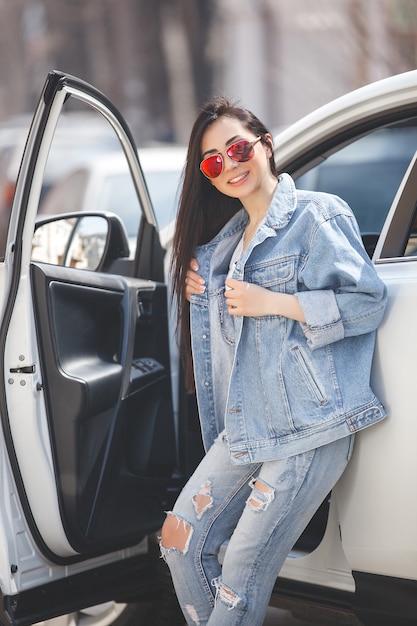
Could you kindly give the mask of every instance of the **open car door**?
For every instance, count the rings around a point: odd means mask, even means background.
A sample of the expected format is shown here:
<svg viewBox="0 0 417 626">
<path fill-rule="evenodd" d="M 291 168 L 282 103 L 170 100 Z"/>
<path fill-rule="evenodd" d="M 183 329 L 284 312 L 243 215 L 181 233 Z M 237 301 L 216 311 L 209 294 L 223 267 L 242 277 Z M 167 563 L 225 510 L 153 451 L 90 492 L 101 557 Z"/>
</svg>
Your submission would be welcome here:
<svg viewBox="0 0 417 626">
<path fill-rule="evenodd" d="M 147 535 L 160 527 L 165 511 L 175 498 L 179 481 L 176 474 L 177 453 L 172 404 L 166 284 L 148 278 L 132 278 L 132 248 L 121 220 L 112 215 L 72 214 L 42 225 L 33 236 L 40 200 L 46 191 L 45 174 L 54 165 L 52 143 L 63 112 L 87 109 L 105 124 L 127 161 L 138 196 L 137 208 L 142 224 L 137 253 L 143 267 L 152 268 L 156 275 L 164 275 L 153 267 L 159 256 L 143 239 L 156 243 L 155 219 L 131 134 L 120 114 L 104 96 L 89 85 L 73 77 L 53 71 L 48 77 L 31 127 L 15 191 L 4 262 L 0 263 L 1 371 L 0 381 L 2 513 L 0 521 L 0 570 L 3 601 L 1 624 L 29 624 L 113 599 L 139 598 L 156 591 Z M 86 123 L 80 141 L 89 140 L 93 124 Z"/>
</svg>

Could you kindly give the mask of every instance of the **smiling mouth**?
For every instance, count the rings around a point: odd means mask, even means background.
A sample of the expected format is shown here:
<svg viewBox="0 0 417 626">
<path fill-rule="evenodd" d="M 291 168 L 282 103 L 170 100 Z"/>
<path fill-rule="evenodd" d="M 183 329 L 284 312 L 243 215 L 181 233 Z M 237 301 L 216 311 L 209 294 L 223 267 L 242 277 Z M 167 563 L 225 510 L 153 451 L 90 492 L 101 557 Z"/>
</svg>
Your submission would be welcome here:
<svg viewBox="0 0 417 626">
<path fill-rule="evenodd" d="M 242 174 L 233 178 L 229 181 L 229 184 L 234 184 L 238 182 L 239 182 L 244 179 L 248 176 L 248 172 L 246 172 Z"/>
</svg>

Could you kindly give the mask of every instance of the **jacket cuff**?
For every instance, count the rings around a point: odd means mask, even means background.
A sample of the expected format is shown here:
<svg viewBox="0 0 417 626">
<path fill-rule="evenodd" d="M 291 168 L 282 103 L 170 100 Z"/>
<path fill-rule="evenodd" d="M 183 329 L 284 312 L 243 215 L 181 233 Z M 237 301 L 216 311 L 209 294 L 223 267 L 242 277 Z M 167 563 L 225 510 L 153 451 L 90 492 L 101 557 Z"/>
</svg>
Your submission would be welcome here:
<svg viewBox="0 0 417 626">
<path fill-rule="evenodd" d="M 298 299 L 306 319 L 305 323 L 301 322 L 301 326 L 306 338 L 307 343 L 312 350 L 325 346 L 341 339 L 344 337 L 344 329 L 335 295 L 332 290 L 319 290 L 315 291 L 298 292 L 295 295 Z"/>
</svg>

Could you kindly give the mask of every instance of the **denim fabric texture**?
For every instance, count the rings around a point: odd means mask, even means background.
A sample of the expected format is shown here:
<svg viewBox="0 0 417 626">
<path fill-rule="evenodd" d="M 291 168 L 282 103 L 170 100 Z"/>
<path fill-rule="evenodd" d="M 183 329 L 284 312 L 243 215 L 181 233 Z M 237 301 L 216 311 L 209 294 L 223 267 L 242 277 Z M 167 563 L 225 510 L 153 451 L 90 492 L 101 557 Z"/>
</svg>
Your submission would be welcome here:
<svg viewBox="0 0 417 626">
<path fill-rule="evenodd" d="M 359 431 L 380 421 L 386 416 L 386 411 L 370 387 L 370 375 L 375 343 L 375 332 L 383 317 L 386 304 L 386 290 L 364 248 L 356 221 L 351 210 L 343 200 L 329 194 L 297 190 L 290 176 L 282 173 L 268 213 L 249 245 L 235 264 L 233 278 L 254 283 L 274 291 L 296 295 L 307 320 L 302 323 L 280 316 L 242 317 L 228 315 L 225 299 L 225 281 L 232 255 L 248 221 L 248 215 L 244 209 L 234 216 L 214 239 L 198 248 L 195 255 L 206 284 L 206 293 L 191 296 L 191 332 L 197 397 L 205 450 L 209 450 L 220 432 L 226 428 L 232 464 L 249 464 L 282 459 L 312 450 Z"/>
<path fill-rule="evenodd" d="M 180 495 L 170 515 L 174 515 L 179 529 L 189 536 L 184 549 L 161 547 L 162 555 L 170 567 L 177 595 L 188 626 L 262 626 L 274 583 L 281 567 L 289 552 L 319 506 L 343 472 L 350 457 L 354 439 L 353 435 L 299 455 L 260 464 L 234 465 L 230 460 L 227 438 L 223 432 L 217 439 Z M 219 563 L 219 550 L 227 542 L 223 563 Z M 204 498 L 198 505 L 198 494 Z"/>
</svg>

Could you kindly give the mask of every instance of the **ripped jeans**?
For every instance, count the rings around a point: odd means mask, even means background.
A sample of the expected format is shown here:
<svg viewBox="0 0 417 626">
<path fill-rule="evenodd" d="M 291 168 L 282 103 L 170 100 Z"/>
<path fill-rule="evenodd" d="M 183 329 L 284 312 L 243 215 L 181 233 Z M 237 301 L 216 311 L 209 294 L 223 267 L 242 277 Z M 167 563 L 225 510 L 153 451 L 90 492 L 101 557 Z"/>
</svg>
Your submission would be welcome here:
<svg viewBox="0 0 417 626">
<path fill-rule="evenodd" d="M 172 511 L 168 513 L 162 532 L 161 552 L 170 569 L 179 603 L 189 626 L 262 626 L 270 597 L 276 578 L 289 552 L 326 496 L 331 490 L 347 465 L 353 445 L 353 435 L 308 452 L 284 459 L 257 464 L 233 466 L 230 461 L 226 436 L 221 433 L 182 491 Z M 228 540 L 222 566 L 219 562 L 220 547 Z"/>
</svg>

